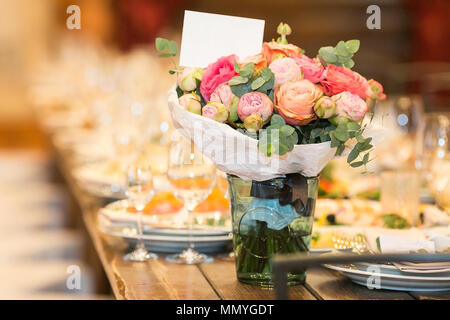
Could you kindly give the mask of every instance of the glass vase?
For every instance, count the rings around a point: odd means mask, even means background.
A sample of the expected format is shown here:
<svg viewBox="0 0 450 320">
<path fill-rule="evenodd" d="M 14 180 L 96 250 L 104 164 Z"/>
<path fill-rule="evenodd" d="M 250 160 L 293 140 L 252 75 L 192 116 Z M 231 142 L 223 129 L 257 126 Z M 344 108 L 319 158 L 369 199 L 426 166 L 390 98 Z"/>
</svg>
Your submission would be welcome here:
<svg viewBox="0 0 450 320">
<path fill-rule="evenodd" d="M 273 278 L 271 260 L 275 254 L 283 254 L 304 253 L 309 251 L 315 205 L 318 188 L 318 177 L 307 178 L 299 174 L 289 174 L 282 177 L 264 181 L 247 181 L 228 174 L 229 190 L 231 205 L 233 236 L 233 246 L 238 280 L 244 283 L 268 287 L 273 287 Z M 288 285 L 295 285 L 304 283 L 306 276 L 306 270 L 302 269 L 288 274 Z"/>
</svg>

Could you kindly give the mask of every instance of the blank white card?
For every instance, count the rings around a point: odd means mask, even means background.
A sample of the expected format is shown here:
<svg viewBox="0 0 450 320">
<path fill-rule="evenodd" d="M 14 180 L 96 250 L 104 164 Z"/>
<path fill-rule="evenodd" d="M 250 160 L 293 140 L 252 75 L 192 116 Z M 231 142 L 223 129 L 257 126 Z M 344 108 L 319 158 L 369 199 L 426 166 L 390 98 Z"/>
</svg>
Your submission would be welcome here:
<svg viewBox="0 0 450 320">
<path fill-rule="evenodd" d="M 246 18 L 190 11 L 185 11 L 180 54 L 180 65 L 192 67 L 205 67 L 219 58 L 223 56 L 234 54 L 241 58 L 256 54 L 261 52 L 264 33 L 264 20 Z"/>
</svg>

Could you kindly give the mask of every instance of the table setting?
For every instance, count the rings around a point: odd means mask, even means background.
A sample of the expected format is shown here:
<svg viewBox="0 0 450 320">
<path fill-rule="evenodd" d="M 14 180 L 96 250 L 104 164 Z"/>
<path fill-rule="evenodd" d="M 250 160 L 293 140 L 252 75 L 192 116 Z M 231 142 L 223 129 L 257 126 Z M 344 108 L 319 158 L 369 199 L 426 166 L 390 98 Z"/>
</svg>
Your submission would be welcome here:
<svg viewBox="0 0 450 320">
<path fill-rule="evenodd" d="M 40 124 L 48 134 L 62 172 L 80 205 L 84 218 L 116 295 L 125 299 L 144 294 L 123 279 L 147 272 L 155 283 L 170 278 L 166 270 L 181 277 L 183 272 L 194 273 L 205 292 L 189 297 L 215 296 L 205 282 L 225 297 L 226 293 L 214 288 L 224 281 L 264 296 L 275 286 L 273 262 L 277 256 L 314 256 L 398 254 L 450 254 L 450 115 L 446 113 L 425 113 L 417 96 L 390 96 L 384 92 L 382 84 L 359 73 L 354 59 L 363 43 L 355 39 L 325 45 L 315 52 L 306 52 L 288 39 L 295 30 L 282 21 L 275 30 L 266 30 L 275 40 L 263 42 L 264 20 L 222 16 L 238 32 L 246 25 L 254 27 L 241 36 L 246 44 L 227 42 L 207 53 L 194 35 L 203 21 L 217 15 L 186 11 L 180 51 L 176 41 L 157 37 L 153 48 L 142 48 L 126 53 L 69 43 L 55 60 L 48 64 L 35 77 L 40 80 L 30 88 Z M 437 294 L 450 292 L 450 263 L 446 261 L 325 263 L 318 271 L 304 267 L 286 274 L 287 283 L 298 299 L 314 296 L 309 289 L 330 278 L 344 281 L 362 295 L 377 295 L 369 290 L 374 288 L 387 298 L 416 298 L 415 294 Z M 42 84 L 50 79 L 61 84 L 51 92 Z M 225 269 L 225 281 L 217 274 Z M 73 60 L 82 67 L 73 70 Z"/>
</svg>

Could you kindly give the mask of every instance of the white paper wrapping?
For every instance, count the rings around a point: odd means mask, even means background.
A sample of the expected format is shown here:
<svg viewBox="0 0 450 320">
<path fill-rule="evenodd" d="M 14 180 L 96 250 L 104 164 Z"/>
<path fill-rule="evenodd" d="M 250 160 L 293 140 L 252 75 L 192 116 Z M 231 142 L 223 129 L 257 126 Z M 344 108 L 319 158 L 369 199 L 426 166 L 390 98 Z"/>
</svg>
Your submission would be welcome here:
<svg viewBox="0 0 450 320">
<path fill-rule="evenodd" d="M 189 112 L 179 105 L 176 91 L 173 87 L 168 93 L 168 104 L 174 125 L 184 137 L 193 141 L 196 147 L 212 160 L 221 171 L 238 176 L 243 179 L 261 181 L 272 179 L 290 173 L 300 173 L 307 177 L 317 176 L 329 161 L 334 158 L 336 148 L 330 148 L 330 142 L 304 145 L 295 145 L 292 151 L 283 156 L 274 155 L 270 157 L 264 156 L 258 149 L 258 140 L 251 138 L 227 125 Z M 374 146 L 384 135 L 371 128 L 365 129 L 365 135 L 373 138 Z"/>
</svg>

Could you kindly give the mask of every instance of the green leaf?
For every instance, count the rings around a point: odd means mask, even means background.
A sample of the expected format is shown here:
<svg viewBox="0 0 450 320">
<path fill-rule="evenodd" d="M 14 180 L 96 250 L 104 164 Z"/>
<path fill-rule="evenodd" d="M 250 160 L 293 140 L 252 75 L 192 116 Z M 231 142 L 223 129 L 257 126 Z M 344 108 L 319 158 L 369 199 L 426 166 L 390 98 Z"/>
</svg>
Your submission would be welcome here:
<svg viewBox="0 0 450 320">
<path fill-rule="evenodd" d="M 353 60 L 351 59 L 349 60 L 344 63 L 344 67 L 351 69 L 355 64 Z"/>
<path fill-rule="evenodd" d="M 326 46 L 328 47 L 323 47 L 319 49 L 319 55 L 322 56 L 325 61 L 329 63 L 332 63 L 337 61 L 337 56 L 336 56 L 334 48 L 330 46 Z"/>
<path fill-rule="evenodd" d="M 285 136 L 288 136 L 292 135 L 295 131 L 295 129 L 291 126 L 287 125 L 283 125 L 280 130 L 280 133 Z"/>
<path fill-rule="evenodd" d="M 347 51 L 346 43 L 343 41 L 339 41 L 337 45 L 336 46 L 336 51 L 338 55 L 346 57 L 352 54 Z"/>
<path fill-rule="evenodd" d="M 369 153 L 367 153 L 363 156 L 363 160 L 362 160 L 364 164 L 367 164 L 369 160 Z"/>
<path fill-rule="evenodd" d="M 231 86 L 235 86 L 241 84 L 247 83 L 249 79 L 241 76 L 236 76 L 234 77 L 228 81 L 228 84 Z"/>
<path fill-rule="evenodd" d="M 157 56 L 163 58 L 165 57 L 169 57 L 174 56 L 172 54 L 168 53 L 162 53 Z"/>
<path fill-rule="evenodd" d="M 174 41 L 169 41 L 168 44 L 168 53 L 173 54 L 171 55 L 176 56 L 178 52 L 178 50 L 177 43 Z"/>
<path fill-rule="evenodd" d="M 269 81 L 274 75 L 272 71 L 268 68 L 264 68 L 261 73 L 260 75 L 265 81 Z"/>
<path fill-rule="evenodd" d="M 360 41 L 356 39 L 352 40 L 350 40 L 346 41 L 345 45 L 348 51 L 354 54 L 355 53 L 359 50 L 360 45 Z"/>
<path fill-rule="evenodd" d="M 350 131 L 356 131 L 360 130 L 361 127 L 360 126 L 357 122 L 353 121 L 349 121 L 348 123 L 347 121 L 347 129 Z"/>
<path fill-rule="evenodd" d="M 345 148 L 345 145 L 341 143 L 337 148 L 336 153 L 336 155 L 341 155 Z"/>
<path fill-rule="evenodd" d="M 259 77 L 255 79 L 251 84 L 251 89 L 254 90 L 255 90 L 261 87 L 265 82 L 265 80 L 261 77 Z"/>
<path fill-rule="evenodd" d="M 246 63 L 240 70 L 240 76 L 246 78 L 251 78 L 254 72 L 254 63 Z"/>
<path fill-rule="evenodd" d="M 352 168 L 353 167 L 355 168 L 357 167 L 359 167 L 365 164 L 361 161 L 356 161 L 358 162 L 354 162 L 350 164 Z"/>
<path fill-rule="evenodd" d="M 331 143 L 331 147 L 333 148 L 336 147 L 337 147 L 342 143 L 335 137 L 334 132 L 330 132 Z"/>
<path fill-rule="evenodd" d="M 359 151 L 357 148 L 353 148 L 351 152 L 349 153 L 347 158 L 347 162 L 350 163 L 356 159 L 359 155 L 360 152 Z"/>
<path fill-rule="evenodd" d="M 250 84 L 248 82 L 242 84 L 230 86 L 232 93 L 239 98 L 243 95 L 249 92 L 251 92 Z"/>
<path fill-rule="evenodd" d="M 158 37 L 158 38 L 155 39 L 155 46 L 158 52 L 159 51 L 163 51 L 168 45 L 169 41 L 166 39 Z"/>
<path fill-rule="evenodd" d="M 235 96 L 234 96 L 231 101 L 231 103 L 228 110 L 229 111 L 229 115 L 228 120 L 232 123 L 233 123 L 239 119 L 237 112 L 237 107 L 239 99 Z"/>
<path fill-rule="evenodd" d="M 339 140 L 342 142 L 346 142 L 350 137 L 349 138 L 349 133 L 345 124 L 342 124 L 338 126 L 334 132 L 334 136 Z"/>
<path fill-rule="evenodd" d="M 240 71 L 240 66 L 238 62 L 236 60 L 234 63 L 234 69 L 236 73 L 239 73 Z"/>
<path fill-rule="evenodd" d="M 285 121 L 281 116 L 277 114 L 273 114 L 271 118 L 271 122 L 270 120 L 271 125 L 282 124 L 280 125 L 285 125 Z"/>
</svg>

